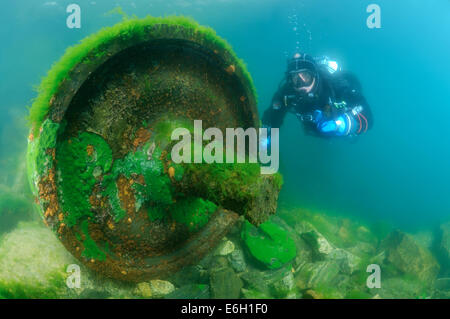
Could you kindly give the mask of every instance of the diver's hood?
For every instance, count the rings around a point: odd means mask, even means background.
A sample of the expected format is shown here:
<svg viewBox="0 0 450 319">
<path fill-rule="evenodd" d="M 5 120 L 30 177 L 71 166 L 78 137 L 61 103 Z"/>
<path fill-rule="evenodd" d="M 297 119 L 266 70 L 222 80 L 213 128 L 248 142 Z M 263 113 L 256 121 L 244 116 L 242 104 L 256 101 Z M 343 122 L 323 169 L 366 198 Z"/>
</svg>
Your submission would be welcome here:
<svg viewBox="0 0 450 319">
<path fill-rule="evenodd" d="M 297 53 L 294 57 L 288 60 L 287 67 L 286 76 L 291 85 L 295 85 L 292 82 L 292 75 L 305 71 L 309 71 L 315 82 L 314 86 L 310 92 L 304 94 L 310 94 L 316 92 L 319 86 L 320 79 L 318 69 L 314 59 L 310 55 Z M 299 86 L 305 86 L 310 85 L 307 83 Z M 298 94 L 302 94 L 301 90 Z"/>
<path fill-rule="evenodd" d="M 310 55 L 304 54 L 295 54 L 294 57 L 288 60 L 287 73 L 295 73 L 303 69 L 308 69 L 317 73 L 317 71 L 316 64 L 314 60 Z"/>
</svg>

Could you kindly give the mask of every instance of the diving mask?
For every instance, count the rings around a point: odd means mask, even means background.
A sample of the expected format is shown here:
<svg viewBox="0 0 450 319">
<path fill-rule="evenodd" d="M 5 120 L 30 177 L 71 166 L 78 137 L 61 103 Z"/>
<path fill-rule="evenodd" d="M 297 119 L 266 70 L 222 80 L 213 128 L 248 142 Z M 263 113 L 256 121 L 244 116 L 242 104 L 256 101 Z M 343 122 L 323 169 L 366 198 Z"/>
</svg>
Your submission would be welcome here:
<svg viewBox="0 0 450 319">
<path fill-rule="evenodd" d="M 308 69 L 300 69 L 302 70 L 297 70 L 293 72 L 291 72 L 291 80 L 294 88 L 298 89 L 305 88 L 309 87 L 314 83 L 315 75 L 313 71 Z"/>
</svg>

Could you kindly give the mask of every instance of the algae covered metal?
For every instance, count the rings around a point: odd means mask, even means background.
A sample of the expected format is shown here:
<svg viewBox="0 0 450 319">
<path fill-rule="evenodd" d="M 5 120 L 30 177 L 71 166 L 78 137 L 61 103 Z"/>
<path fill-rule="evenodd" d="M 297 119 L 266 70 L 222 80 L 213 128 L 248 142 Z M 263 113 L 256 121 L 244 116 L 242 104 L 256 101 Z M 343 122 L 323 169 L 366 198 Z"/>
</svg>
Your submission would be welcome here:
<svg viewBox="0 0 450 319">
<path fill-rule="evenodd" d="M 275 210 L 281 183 L 279 175 L 260 175 L 259 164 L 176 164 L 171 158 L 171 132 L 178 127 L 191 128 L 193 120 L 202 120 L 205 127 L 216 127 L 223 130 L 228 127 L 258 127 L 255 91 L 249 73 L 227 43 L 216 35 L 212 29 L 200 26 L 192 20 L 181 17 L 157 18 L 150 17 L 143 19 L 130 19 L 92 35 L 68 50 L 59 62 L 55 64 L 41 84 L 38 95 L 30 111 L 31 130 L 28 149 L 28 169 L 31 185 L 45 223 L 54 230 L 68 251 L 93 270 L 105 276 L 127 281 L 138 281 L 167 275 L 199 259 L 218 243 L 241 214 L 256 226 L 265 221 Z"/>
</svg>

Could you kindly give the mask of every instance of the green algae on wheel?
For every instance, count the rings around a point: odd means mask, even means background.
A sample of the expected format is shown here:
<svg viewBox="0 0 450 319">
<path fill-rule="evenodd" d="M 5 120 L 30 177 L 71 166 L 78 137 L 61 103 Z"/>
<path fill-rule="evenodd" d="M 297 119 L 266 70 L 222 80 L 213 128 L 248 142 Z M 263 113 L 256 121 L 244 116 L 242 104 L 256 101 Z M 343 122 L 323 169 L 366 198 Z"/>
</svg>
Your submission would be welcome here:
<svg viewBox="0 0 450 319">
<path fill-rule="evenodd" d="M 220 241 L 241 214 L 257 226 L 276 211 L 276 202 L 281 185 L 279 176 L 260 176 L 258 164 L 175 164 L 170 157 L 172 130 L 178 127 L 190 128 L 194 120 L 202 120 L 204 127 L 216 127 L 223 130 L 228 127 L 258 127 L 258 119 L 255 92 L 250 75 L 227 43 L 216 35 L 212 29 L 200 26 L 192 20 L 181 17 L 149 18 L 128 20 L 94 34 L 68 50 L 59 62 L 55 64 L 42 82 L 30 112 L 31 130 L 29 140 L 27 162 L 31 186 L 45 223 L 54 230 L 63 244 L 76 258 L 103 276 L 135 282 L 164 276 L 198 260 Z"/>
</svg>

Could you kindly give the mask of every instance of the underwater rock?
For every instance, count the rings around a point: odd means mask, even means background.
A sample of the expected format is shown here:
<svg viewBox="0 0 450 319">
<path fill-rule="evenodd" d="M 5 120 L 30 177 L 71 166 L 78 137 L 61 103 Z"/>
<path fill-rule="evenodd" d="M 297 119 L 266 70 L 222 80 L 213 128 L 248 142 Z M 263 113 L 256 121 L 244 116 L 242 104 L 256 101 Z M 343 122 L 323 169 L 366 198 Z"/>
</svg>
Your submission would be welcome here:
<svg viewBox="0 0 450 319">
<path fill-rule="evenodd" d="M 199 265 L 195 265 L 189 266 L 184 267 L 179 271 L 174 274 L 167 279 L 178 287 L 188 285 L 192 283 L 205 284 L 209 284 L 209 275 L 206 269 Z"/>
<path fill-rule="evenodd" d="M 312 289 L 309 289 L 305 291 L 303 295 L 304 299 L 324 299 L 324 298 L 323 294 Z"/>
<path fill-rule="evenodd" d="M 377 289 L 377 292 L 382 299 L 428 299 L 431 295 L 431 291 L 424 283 L 419 280 L 415 278 L 407 277 L 395 277 L 393 278 L 386 278 L 382 280 L 382 284 L 380 289 Z"/>
<path fill-rule="evenodd" d="M 68 295 L 69 291 L 66 285 L 67 272 L 65 272 L 68 265 L 76 263 L 76 261 L 61 244 L 50 230 L 35 222 L 20 222 L 15 230 L 4 235 L 0 242 L 0 284 L 0 297 L 9 298 L 60 298 Z"/>
<path fill-rule="evenodd" d="M 346 294 L 332 287 L 330 287 L 324 286 L 317 289 L 309 289 L 305 291 L 303 291 L 302 298 L 305 299 L 344 299 Z"/>
<path fill-rule="evenodd" d="M 83 298 L 83 299 L 112 297 L 117 298 L 131 298 L 136 297 L 133 292 L 135 286 L 125 285 L 120 283 L 102 279 L 92 275 L 90 271 L 82 265 L 80 265 L 80 288 L 69 289 L 66 282 L 71 273 L 67 271 L 68 266 L 79 263 L 64 247 L 51 231 L 40 222 L 20 222 L 14 231 L 4 235 L 0 242 L 0 298 L 37 298 L 41 299 L 54 298 Z"/>
<path fill-rule="evenodd" d="M 293 236 L 296 244 L 297 250 L 297 255 L 293 261 L 292 265 L 293 265 L 294 269 L 298 269 L 301 266 L 306 263 L 312 262 L 313 257 L 312 259 L 313 253 L 312 248 L 299 236 Z"/>
<path fill-rule="evenodd" d="M 288 233 L 280 227 L 269 221 L 256 227 L 247 222 L 243 226 L 241 235 L 243 241 L 249 252 L 256 260 L 269 269 L 274 269 L 279 268 L 288 262 L 293 260 L 296 255 L 296 248 L 295 243 Z"/>
<path fill-rule="evenodd" d="M 144 298 L 152 298 L 152 290 L 149 283 L 147 282 L 141 282 L 143 283 L 138 283 L 136 289 L 136 293 Z"/>
<path fill-rule="evenodd" d="M 253 289 L 248 289 L 242 288 L 241 291 L 241 295 L 243 299 L 269 299 L 273 298 L 273 297 L 266 293 Z"/>
<path fill-rule="evenodd" d="M 199 260 L 216 246 L 241 215 L 257 226 L 276 211 L 277 200 L 282 181 L 279 175 L 261 176 L 259 164 L 207 164 L 202 158 L 199 164 L 177 163 L 171 158 L 172 141 L 171 134 L 176 128 L 186 128 L 190 133 L 193 120 L 202 120 L 206 127 L 215 127 L 224 131 L 226 127 L 257 128 L 259 124 L 254 87 L 249 73 L 228 44 L 208 28 L 202 27 L 192 20 L 181 17 L 155 18 L 150 17 L 143 19 L 130 19 L 91 36 L 75 48 L 69 49 L 41 83 L 38 96 L 31 107 L 30 118 L 33 125 L 29 140 L 27 160 L 29 178 L 43 218 L 69 251 L 86 266 L 105 277 L 131 282 L 140 282 L 155 278 L 163 278 Z M 227 72 L 232 64 L 233 72 Z"/>
<path fill-rule="evenodd" d="M 352 274 L 356 270 L 357 270 L 360 263 L 360 258 L 348 251 L 344 249 L 335 247 L 321 234 L 313 228 L 310 230 L 302 233 L 301 236 L 310 247 L 312 250 L 312 255 L 313 261 L 328 260 L 332 260 L 337 262 L 340 266 L 341 271 L 345 273 Z"/>
<path fill-rule="evenodd" d="M 373 238 L 371 233 L 369 229 L 367 227 L 363 226 L 359 226 L 356 231 L 358 239 L 363 240 L 365 239 L 367 241 L 372 241 Z"/>
<path fill-rule="evenodd" d="M 352 275 L 355 271 L 360 270 L 361 263 L 361 259 L 353 254 L 343 249 L 337 249 L 331 254 L 330 254 L 328 258 L 334 259 L 339 263 L 341 271 L 346 274 Z M 362 266 L 367 267 L 367 264 Z"/>
<path fill-rule="evenodd" d="M 351 277 L 347 274 L 343 274 L 341 271 L 341 265 L 337 262 L 333 260 L 326 260 L 312 263 L 308 263 L 302 266 L 294 275 L 296 287 L 303 292 L 305 298 L 322 299 L 337 299 L 344 298 L 349 289 L 355 289 L 355 283 L 351 281 Z"/>
<path fill-rule="evenodd" d="M 311 225 L 311 223 L 305 221 L 301 221 L 301 222 L 296 223 L 294 227 L 295 232 L 299 235 L 301 235 L 308 232 L 315 231 L 315 229 L 313 225 Z"/>
<path fill-rule="evenodd" d="M 161 280 L 151 280 L 150 283 L 150 287 L 152 291 L 153 296 L 157 297 L 161 297 L 170 293 L 174 291 L 174 287 L 173 284 L 167 281 Z"/>
<path fill-rule="evenodd" d="M 306 232 L 301 233 L 301 238 L 309 245 L 313 252 L 313 258 L 316 260 L 320 260 L 334 251 L 335 249 L 328 241 L 325 237 L 314 229 Z"/>
<path fill-rule="evenodd" d="M 210 281 L 211 297 L 218 299 L 234 299 L 239 298 L 241 290 L 243 286 L 242 280 L 235 273 L 232 268 L 227 267 L 222 269 L 215 270 L 210 273 Z"/>
<path fill-rule="evenodd" d="M 173 292 L 175 289 L 174 285 L 171 282 L 162 280 L 152 280 L 148 282 L 137 283 L 136 292 L 141 296 L 145 298 L 162 298 L 167 295 Z"/>
<path fill-rule="evenodd" d="M 218 255 L 225 256 L 230 254 L 235 250 L 235 246 L 233 242 L 229 240 L 225 240 L 219 245 L 216 251 L 217 256 Z"/>
<path fill-rule="evenodd" d="M 261 271 L 248 268 L 249 270 L 240 274 L 240 278 L 243 280 L 245 289 L 250 289 L 264 293 L 270 296 L 271 292 L 271 286 L 275 283 L 281 281 L 285 277 L 292 271 L 288 263 L 288 265 L 278 269 Z"/>
<path fill-rule="evenodd" d="M 446 251 L 446 255 L 450 258 L 450 221 L 449 223 L 443 224 L 440 228 L 442 233 L 441 236 L 441 240 L 440 244 L 441 248 L 445 253 Z"/>
<path fill-rule="evenodd" d="M 285 298 L 291 293 L 295 286 L 294 276 L 293 273 L 289 273 L 279 281 L 276 282 L 271 285 L 272 291 L 273 296 L 277 298 Z M 295 295 L 291 296 L 295 299 Z"/>
<path fill-rule="evenodd" d="M 395 230 L 384 240 L 380 248 L 385 251 L 385 262 L 389 263 L 405 274 L 413 275 L 423 282 L 430 283 L 435 279 L 439 271 L 439 265 L 429 250 L 417 244 L 411 235 L 406 234 L 398 230 Z"/>
<path fill-rule="evenodd" d="M 418 244 L 426 248 L 431 250 L 433 245 L 434 240 L 435 242 L 434 233 L 431 231 L 422 231 L 411 234 L 411 235 Z"/>
<path fill-rule="evenodd" d="M 247 266 L 244 255 L 243 251 L 239 249 L 235 249 L 232 253 L 228 255 L 228 259 L 232 268 L 237 272 L 242 272 L 246 270 Z"/>
<path fill-rule="evenodd" d="M 450 298 L 450 278 L 438 278 L 435 282 L 434 289 L 435 287 L 435 291 L 433 297 L 433 298 L 448 299 Z"/>
<path fill-rule="evenodd" d="M 209 299 L 210 297 L 210 290 L 208 285 L 204 284 L 189 284 L 191 285 L 186 285 L 179 288 L 164 297 L 164 299 Z"/>
<path fill-rule="evenodd" d="M 440 260 L 444 274 L 445 275 L 450 276 L 450 222 L 440 226 L 440 238 L 438 251 L 440 259 Z"/>
<path fill-rule="evenodd" d="M 377 251 L 377 247 L 375 244 L 364 242 L 357 242 L 353 247 L 349 247 L 345 249 L 345 250 L 354 255 L 360 257 L 374 256 L 375 255 Z"/>
<path fill-rule="evenodd" d="M 378 244 L 378 238 L 367 226 L 357 221 L 322 213 L 315 212 L 303 209 L 294 208 L 296 209 L 282 209 L 277 213 L 277 217 L 285 219 L 298 235 L 312 231 L 317 231 L 332 245 L 336 247 L 342 248 L 348 251 L 354 250 L 354 254 L 360 257 L 368 257 L 364 251 L 360 254 L 355 246 L 362 245 L 365 251 L 372 251 L 369 255 L 373 254 L 373 250 Z"/>
<path fill-rule="evenodd" d="M 270 283 L 264 280 L 267 278 L 264 273 L 260 271 L 251 270 L 241 274 L 240 277 L 243 280 L 245 288 L 253 291 L 257 291 L 269 295 L 270 293 L 269 287 Z"/>
<path fill-rule="evenodd" d="M 296 284 L 299 289 L 305 289 L 316 288 L 324 286 L 328 286 L 332 287 L 337 285 L 339 277 L 340 269 L 339 264 L 333 261 L 322 261 L 318 262 L 305 264 L 303 267 L 302 266 L 296 274 L 295 277 Z"/>
<path fill-rule="evenodd" d="M 229 263 L 227 258 L 224 256 L 222 256 L 218 255 L 220 256 L 215 256 L 215 257 L 211 262 L 209 266 L 209 272 L 212 272 L 217 270 L 221 270 L 225 268 L 229 267 Z"/>
<path fill-rule="evenodd" d="M 284 298 L 285 299 L 302 299 L 303 297 L 302 293 L 298 292 L 300 291 L 293 290 L 289 292 Z"/>
<path fill-rule="evenodd" d="M 89 289 L 85 289 L 79 294 L 78 298 L 83 299 L 106 299 L 112 297 L 110 293 L 104 290 L 102 290 L 87 288 Z"/>
<path fill-rule="evenodd" d="M 169 294 L 175 290 L 173 284 L 167 281 L 161 280 L 151 280 L 149 283 L 150 288 L 152 293 L 153 298 L 160 298 L 164 296 Z"/>
</svg>

